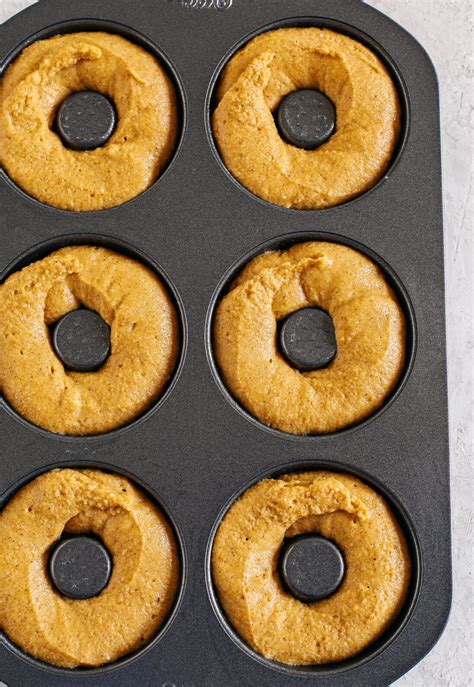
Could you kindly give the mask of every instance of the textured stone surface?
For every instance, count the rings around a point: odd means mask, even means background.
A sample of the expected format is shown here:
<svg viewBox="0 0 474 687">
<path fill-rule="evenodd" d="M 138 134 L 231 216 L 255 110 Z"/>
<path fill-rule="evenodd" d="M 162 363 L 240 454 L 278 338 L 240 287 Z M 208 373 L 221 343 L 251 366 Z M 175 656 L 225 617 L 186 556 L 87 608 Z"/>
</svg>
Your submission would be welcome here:
<svg viewBox="0 0 474 687">
<path fill-rule="evenodd" d="M 397 687 L 467 687 L 473 684 L 472 637 L 473 612 L 472 573 L 473 518 L 471 505 L 474 482 L 472 466 L 473 389 L 472 369 L 473 365 L 474 334 L 472 324 L 474 313 L 474 252 L 472 240 L 472 142 L 474 125 L 472 89 L 473 73 L 472 45 L 473 37 L 473 10 L 471 0 L 367 0 L 375 7 L 397 21 L 416 37 L 429 53 L 437 69 L 441 86 L 443 139 L 448 328 L 453 516 L 454 552 L 454 598 L 452 614 L 445 633 L 430 655 L 397 683 Z M 32 0 L 0 0 L 0 22 L 30 4 Z"/>
</svg>

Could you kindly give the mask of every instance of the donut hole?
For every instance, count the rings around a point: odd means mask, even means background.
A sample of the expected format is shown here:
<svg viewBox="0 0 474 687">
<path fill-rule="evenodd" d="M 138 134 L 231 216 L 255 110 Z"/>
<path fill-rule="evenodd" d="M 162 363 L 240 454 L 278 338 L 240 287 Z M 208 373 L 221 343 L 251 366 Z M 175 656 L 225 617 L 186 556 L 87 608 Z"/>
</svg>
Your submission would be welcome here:
<svg viewBox="0 0 474 687">
<path fill-rule="evenodd" d="M 99 534 L 88 530 L 77 532 L 69 522 L 61 536 L 51 547 L 48 556 L 47 569 L 50 580 L 54 588 L 61 596 L 77 600 L 84 600 L 93 598 L 100 595 L 107 587 L 113 572 L 113 559 L 110 551 Z"/>
<path fill-rule="evenodd" d="M 318 89 L 299 89 L 292 92 L 283 98 L 278 107 L 273 113 L 275 124 L 282 138 L 288 143 L 306 150 L 314 150 L 327 142 L 337 129 L 337 114 L 334 102 Z"/>
<path fill-rule="evenodd" d="M 233 184 L 251 198 L 268 206 L 276 206 L 288 212 L 308 212 L 334 208 L 360 200 L 386 182 L 400 161 L 408 139 L 410 119 L 409 97 L 403 77 L 395 61 L 376 40 L 357 28 L 335 20 L 305 17 L 275 21 L 244 37 L 225 54 L 211 79 L 206 100 L 206 126 L 209 145 L 222 171 Z M 297 200 L 290 202 L 285 194 L 280 202 L 272 198 L 274 183 L 262 184 L 262 194 L 253 187 L 261 175 L 261 169 L 249 185 L 243 181 L 241 171 L 252 152 L 239 153 L 235 160 L 234 171 L 229 167 L 228 152 L 224 153 L 215 133 L 213 119 L 224 94 L 233 84 L 228 68 L 232 61 L 255 39 L 263 39 L 268 34 L 283 29 L 302 29 L 306 28 L 326 29 L 352 39 L 371 52 L 381 63 L 392 81 L 398 102 L 398 123 L 391 153 L 383 166 L 371 181 L 347 196 L 336 201 L 332 197 L 334 189 L 328 188 L 327 192 L 321 191 L 320 203 L 314 207 L 307 207 L 307 203 Z M 293 148 L 299 162 L 307 161 L 310 154 L 318 152 L 325 142 L 334 145 L 334 153 L 338 159 L 345 150 L 356 159 L 358 151 L 364 144 L 364 133 L 353 142 L 347 141 L 343 145 L 340 136 L 347 124 L 349 129 L 354 126 L 349 122 L 352 107 L 353 89 L 348 68 L 343 59 L 329 49 L 326 54 L 319 54 L 315 68 L 316 57 L 309 51 L 305 51 L 305 64 L 299 59 L 297 75 L 293 78 L 278 67 L 279 79 L 273 79 L 262 91 L 264 105 L 273 121 L 273 130 L 264 165 L 269 164 L 269 160 L 278 154 L 282 155 L 282 166 L 289 180 L 295 179 L 295 168 L 288 169 L 289 157 L 279 144 L 286 144 Z M 328 137 L 317 145 L 304 145 L 304 139 L 297 144 L 282 134 L 278 120 L 278 109 L 286 97 L 302 90 L 319 91 L 335 105 L 335 128 Z M 363 119 L 370 118 L 371 110 L 368 106 L 364 111 Z M 259 123 L 257 140 L 263 136 L 263 126 Z M 352 161 L 344 172 L 348 174 L 353 166 Z M 258 144 L 250 150 L 260 150 L 263 146 Z M 321 180 L 327 177 L 335 181 L 332 175 L 322 175 Z M 222 119 L 228 121 L 230 116 Z"/>
<path fill-rule="evenodd" d="M 293 463 L 284 465 L 259 475 L 247 483 L 231 496 L 219 512 L 209 537 L 206 555 L 206 583 L 209 597 L 215 614 L 222 628 L 240 650 L 252 659 L 268 668 L 292 677 L 331 677 L 335 679 L 348 671 L 360 668 L 385 652 L 403 631 L 413 615 L 420 591 L 422 575 L 422 564 L 420 547 L 414 526 L 404 507 L 388 487 L 353 466 L 315 461 L 308 463 Z M 228 614 L 220 596 L 213 569 L 213 555 L 219 530 L 232 508 L 240 505 L 253 488 L 277 480 L 303 485 L 312 480 L 313 473 L 319 473 L 319 478 L 332 474 L 337 479 L 341 477 L 350 489 L 361 487 L 373 491 L 376 498 L 382 497 L 381 512 L 386 513 L 396 529 L 403 535 L 409 568 L 409 577 L 404 601 L 398 605 L 390 623 L 363 649 L 349 658 L 331 661 L 325 664 L 288 664 L 265 656 L 254 648 L 236 628 L 234 619 Z M 248 567 L 245 585 L 249 603 L 271 604 L 273 619 L 271 626 L 280 646 L 291 645 L 294 633 L 285 624 L 285 613 L 279 614 L 269 591 L 273 585 L 275 590 L 281 585 L 281 594 L 292 597 L 287 609 L 293 609 L 295 603 L 317 609 L 329 614 L 335 624 L 347 620 L 347 608 L 340 612 L 333 606 L 337 594 L 347 595 L 348 585 L 354 585 L 354 551 L 370 556 L 367 567 L 379 565 L 378 544 L 366 548 L 353 527 L 353 519 L 349 513 L 337 511 L 327 516 L 320 514 L 299 518 L 282 534 L 280 546 L 266 570 L 263 558 L 274 550 L 266 533 L 274 527 L 277 516 L 276 502 L 271 498 L 271 506 L 256 508 L 255 519 L 268 519 L 264 544 L 259 548 L 251 531 L 256 522 L 251 515 L 246 518 L 242 510 L 238 510 L 236 530 L 228 529 L 229 543 L 234 552 L 235 580 L 239 575 L 238 565 L 240 561 L 237 521 L 246 531 L 243 545 L 252 562 Z M 296 598 L 280 579 L 280 557 L 288 543 L 315 536 L 321 536 L 335 544 L 344 559 L 344 578 L 334 593 L 319 602 Z M 308 640 L 307 646 L 320 650 L 328 640 L 334 640 L 334 632 L 321 629 Z M 338 521 L 345 538 L 349 537 L 353 540 L 350 546 L 339 537 L 331 537 L 330 532 Z M 377 595 L 377 587 L 366 581 L 363 586 L 368 595 Z M 251 587 L 254 574 L 265 591 L 265 595 Z M 262 646 L 274 657 L 271 637 Z M 245 627 L 251 616 L 248 611 L 241 618 L 245 618 Z M 303 631 L 304 623 L 294 629 L 297 634 Z M 222 561 L 222 547 L 214 560 Z M 360 530 L 359 515 L 353 518 Z M 224 595 L 229 600 L 230 584 Z M 339 644 L 345 647 L 347 636 L 343 633 L 344 641 Z M 295 507 L 288 498 L 288 507 Z M 361 561 L 359 569 L 364 570 L 365 566 Z M 370 555 L 375 546 L 377 553 Z M 362 596 L 359 603 L 365 604 Z"/>
<path fill-rule="evenodd" d="M 62 100 L 56 110 L 51 128 L 61 139 L 64 146 L 74 150 L 94 150 L 107 144 L 112 137 L 119 124 L 115 103 L 109 95 L 93 89 L 85 89 L 72 92 Z"/>
<path fill-rule="evenodd" d="M 294 311 L 282 319 L 277 320 L 278 342 L 278 347 L 281 354 L 294 369 L 309 372 L 328 367 L 337 355 L 337 338 L 333 319 L 327 311 L 317 307 L 307 307 Z"/>
<path fill-rule="evenodd" d="M 238 260 L 226 273 L 215 290 L 208 311 L 206 326 L 206 337 L 208 361 L 219 389 L 233 408 L 254 425 L 281 438 L 310 441 L 317 437 L 332 436 L 362 428 L 388 410 L 402 392 L 413 368 L 417 344 L 417 332 L 415 315 L 410 298 L 402 282 L 392 269 L 382 258 L 365 246 L 339 235 L 307 232 L 278 237 L 257 247 Z M 222 302 L 240 288 L 243 294 L 244 284 L 249 284 L 248 303 L 257 302 L 262 293 L 267 293 L 271 277 L 264 284 L 254 284 L 254 277 L 267 272 L 273 274 L 281 253 L 298 250 L 314 241 L 353 249 L 358 258 L 367 258 L 366 265 L 399 310 L 398 318 L 403 327 L 404 352 L 393 378 L 378 402 L 370 388 L 362 389 L 359 400 L 364 408 L 363 415 L 335 428 L 322 431 L 306 431 L 283 429 L 256 412 L 243 392 L 229 381 L 222 366 L 222 353 L 216 350 L 216 319 Z M 307 384 L 294 375 L 302 375 L 312 384 L 313 378 L 335 374 L 335 368 L 341 361 L 341 350 L 349 351 L 355 326 L 365 335 L 363 324 L 371 321 L 366 312 L 362 319 L 356 312 L 353 328 L 347 327 L 347 308 L 330 306 L 330 300 L 325 304 L 318 298 L 310 304 L 297 279 L 288 281 L 272 301 L 272 323 L 266 318 L 259 326 L 252 341 L 255 346 L 261 341 L 260 375 L 269 374 L 278 367 L 277 374 L 283 374 L 283 363 L 289 367 L 298 384 Z M 301 344 L 295 348 L 298 355 L 304 354 L 303 359 L 292 359 L 281 350 L 282 328 L 287 317 L 298 315 L 307 309 L 324 312 L 330 325 L 325 335 L 323 351 L 327 356 L 323 361 L 311 359 L 308 368 L 297 364 L 307 362 L 308 348 L 311 356 L 318 352 L 318 331 L 309 333 L 302 328 Z M 229 351 L 226 365 L 236 359 L 231 353 L 234 339 L 231 323 L 225 328 L 226 319 L 221 318 L 219 325 L 219 338 Z M 354 360 L 356 367 L 370 366 L 367 358 L 372 345 L 369 339 L 364 343 L 361 338 Z M 353 390 L 338 386 L 339 401 L 350 409 Z M 272 399 L 272 385 L 267 387 L 264 400 L 266 413 Z M 306 286 L 318 295 L 317 282 L 308 277 Z M 341 280 L 341 287 L 334 293 L 343 300 L 344 286 Z M 323 397 L 331 412 L 332 395 L 327 395 Z M 325 256 L 317 254 L 312 259 L 319 260 L 323 270 Z M 241 379 L 247 379 L 246 368 L 240 366 Z M 243 345 L 239 343 L 239 363 L 241 366 Z M 291 404 L 291 408 L 298 409 L 302 399 Z M 283 413 L 288 408 L 288 404 L 280 404 Z M 278 387 L 278 395 L 284 386 L 283 381 Z M 232 300 L 228 308 L 235 308 Z M 237 317 L 237 310 L 233 311 L 233 318 Z M 374 374 L 377 385 L 378 377 Z"/>
<path fill-rule="evenodd" d="M 100 370 L 106 363 L 111 353 L 111 329 L 108 323 L 97 311 L 84 307 L 80 307 L 65 314 L 48 326 L 52 348 L 66 370 L 81 372 L 94 372 Z M 51 366 L 51 373 L 55 374 L 55 368 Z"/>
<path fill-rule="evenodd" d="M 316 527 L 304 534 L 304 528 L 297 522 L 292 526 L 303 533 L 292 536 L 287 532 L 279 552 L 278 561 L 278 572 L 282 585 L 286 592 L 296 599 L 304 603 L 315 603 L 328 598 L 337 592 L 343 581 L 345 574 L 345 561 L 342 553 L 336 542 L 319 534 Z"/>
<path fill-rule="evenodd" d="M 101 99 L 108 103 L 113 113 L 113 128 L 111 132 L 108 136 L 108 140 L 112 136 L 119 124 L 120 117 L 114 95 L 112 91 L 105 91 L 95 87 L 91 86 L 74 89 L 70 87 L 65 94 L 63 89 L 54 95 L 54 101 L 48 101 L 48 106 L 44 113 L 49 122 L 49 128 L 53 132 L 60 138 L 62 138 L 61 130 L 60 115 L 61 109 L 71 101 L 73 102 L 75 96 L 91 95 L 91 97 L 100 96 L 99 103 Z M 81 113 L 84 117 L 84 127 L 91 122 L 91 113 Z M 63 146 L 74 149 L 68 142 L 62 139 Z M 73 123 L 77 126 L 77 121 Z M 100 144 L 104 146 L 106 142 Z"/>
</svg>

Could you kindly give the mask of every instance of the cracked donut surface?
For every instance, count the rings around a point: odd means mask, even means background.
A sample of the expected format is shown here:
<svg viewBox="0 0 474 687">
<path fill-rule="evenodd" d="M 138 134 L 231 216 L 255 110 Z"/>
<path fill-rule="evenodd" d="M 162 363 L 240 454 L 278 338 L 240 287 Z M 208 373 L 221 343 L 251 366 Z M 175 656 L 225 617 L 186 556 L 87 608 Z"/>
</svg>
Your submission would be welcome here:
<svg viewBox="0 0 474 687">
<path fill-rule="evenodd" d="M 95 470 L 77 470 L 63 469 L 45 473 L 21 489 L 7 504 L 0 516 L 0 554 L 2 561 L 0 572 L 0 625 L 10 639 L 27 653 L 46 662 L 63 667 L 98 666 L 112 662 L 137 649 L 152 638 L 169 614 L 177 592 L 180 573 L 180 561 L 176 541 L 167 520 L 155 504 L 125 478 Z M 61 536 L 91 533 L 101 538 L 113 558 L 113 571 L 108 585 L 98 596 L 84 600 L 74 600 L 64 597 L 55 589 L 48 575 L 47 566 L 50 549 Z"/>
<path fill-rule="evenodd" d="M 357 41 L 331 30 L 314 28 L 291 28 L 267 32 L 253 39 L 229 61 L 222 73 L 217 92 L 217 105 L 212 121 L 215 140 L 225 165 L 240 183 L 259 197 L 284 207 L 309 210 L 333 206 L 347 201 L 371 188 L 385 173 L 392 157 L 399 137 L 401 117 L 397 90 L 387 69 L 374 53 Z M 274 117 L 278 107 L 285 96 L 300 89 L 315 89 L 324 93 L 333 101 L 336 111 L 336 131 L 326 143 L 314 150 L 302 150 L 288 143 L 280 136 Z"/>
<path fill-rule="evenodd" d="M 162 393 L 174 370 L 180 346 L 180 332 L 177 312 L 162 282 L 151 270 L 135 260 L 102 247 L 73 246 L 64 248 L 10 276 L 0 288 L 0 386 L 6 400 L 27 420 L 49 431 L 69 435 L 89 435 L 107 432 L 129 423 L 145 411 Z M 49 328 L 69 312 L 83 306 L 98 312 L 111 328 L 111 354 L 102 367 L 96 372 L 74 372 L 66 370 L 53 349 Z"/>
<path fill-rule="evenodd" d="M 406 598 L 411 574 L 410 556 L 404 536 L 393 514 L 382 497 L 366 485 L 351 476 L 325 472 L 307 472 L 266 480 L 249 489 L 227 512 L 217 532 L 212 553 L 213 578 L 223 610 L 232 626 L 253 649 L 267 658 L 288 664 L 301 665 L 330 663 L 350 658 L 366 648 L 388 628 L 400 611 Z M 279 556 L 285 539 L 308 533 L 317 533 L 335 542 L 344 555 L 346 571 L 342 584 L 332 596 L 314 603 L 303 603 L 286 592 L 281 583 L 278 571 Z"/>
<path fill-rule="evenodd" d="M 161 173 L 171 156 L 177 138 L 177 110 L 175 90 L 163 67 L 150 53 L 120 36 L 101 32 L 85 32 L 58 36 L 33 43 L 8 68 L 0 83 L 0 161 L 9 175 L 25 192 L 44 203 L 66 210 L 91 211 L 113 207 L 134 198 L 149 188 Z M 73 93 L 87 90 L 96 91 L 110 98 L 114 103 L 118 117 L 117 126 L 107 144 L 94 150 L 76 151 L 65 147 L 54 126 L 57 111 L 62 102 Z"/>
<path fill-rule="evenodd" d="M 267 425 L 292 434 L 315 434 L 333 432 L 362 421 L 379 409 L 395 387 L 405 366 L 406 326 L 403 311 L 393 291 L 376 265 L 360 252 L 340 244 L 323 242 L 309 242 L 296 245 L 289 250 L 265 253 L 249 263 L 217 306 L 213 329 L 214 352 L 225 385 L 246 410 Z M 278 350 L 278 323 L 293 312 L 307 307 L 318 307 L 328 312 L 334 322 L 337 344 L 337 355 L 326 368 L 302 373 L 291 366 Z"/>
</svg>

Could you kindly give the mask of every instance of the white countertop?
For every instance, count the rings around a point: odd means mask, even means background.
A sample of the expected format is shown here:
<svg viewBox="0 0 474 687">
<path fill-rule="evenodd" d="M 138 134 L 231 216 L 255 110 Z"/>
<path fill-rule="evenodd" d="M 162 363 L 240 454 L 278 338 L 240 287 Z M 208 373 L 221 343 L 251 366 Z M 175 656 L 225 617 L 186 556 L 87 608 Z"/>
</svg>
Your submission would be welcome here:
<svg viewBox="0 0 474 687">
<path fill-rule="evenodd" d="M 473 329 L 474 301 L 473 277 L 474 267 L 474 250 L 472 240 L 472 144 L 474 123 L 473 116 L 473 10 L 471 0 L 366 0 L 372 5 L 397 21 L 416 37 L 431 55 L 437 69 L 441 87 L 443 146 L 447 288 L 449 378 L 454 553 L 454 597 L 452 614 L 444 635 L 428 657 L 396 683 L 397 687 L 467 687 L 473 684 L 472 627 L 473 623 L 472 564 L 473 532 L 472 499 L 474 483 L 472 465 L 473 442 L 472 433 L 474 402 L 472 369 L 473 363 L 474 333 Z M 32 3 L 32 0 L 0 0 L 0 22 Z"/>
<path fill-rule="evenodd" d="M 445 254 L 447 289 L 449 391 L 450 397 L 451 477 L 453 529 L 453 556 L 454 592 L 452 612 L 446 631 L 429 656 L 396 683 L 397 687 L 467 687 L 474 682 L 473 658 L 472 529 L 473 471 L 472 467 L 473 441 L 472 433 L 474 404 L 473 383 L 473 339 L 474 291 L 473 287 L 474 253 L 472 238 L 472 197 L 473 175 L 472 165 L 473 113 L 473 9 L 471 0 L 367 0 L 375 7 L 395 20 L 416 37 L 430 55 L 437 69 L 441 95 L 444 189 L 445 237 Z"/>
</svg>

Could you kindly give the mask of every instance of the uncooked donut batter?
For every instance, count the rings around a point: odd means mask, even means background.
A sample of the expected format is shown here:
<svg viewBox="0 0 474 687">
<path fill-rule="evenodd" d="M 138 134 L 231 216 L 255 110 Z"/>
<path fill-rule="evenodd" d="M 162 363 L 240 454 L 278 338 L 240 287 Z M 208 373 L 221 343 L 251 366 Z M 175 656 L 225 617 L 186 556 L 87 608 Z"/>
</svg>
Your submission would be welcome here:
<svg viewBox="0 0 474 687">
<path fill-rule="evenodd" d="M 397 383 L 405 365 L 405 317 L 394 293 L 375 264 L 360 252 L 339 244 L 323 242 L 310 242 L 296 245 L 289 250 L 266 253 L 250 262 L 217 307 L 214 325 L 214 349 L 223 379 L 230 391 L 251 414 L 272 427 L 294 434 L 312 434 L 334 432 L 361 421 L 380 408 Z M 335 328 L 338 349 L 335 359 L 326 368 L 302 373 L 293 368 L 280 353 L 277 342 L 278 323 L 291 313 L 305 307 L 319 307 L 331 315 Z"/>
<path fill-rule="evenodd" d="M 229 510 L 218 530 L 212 552 L 212 573 L 222 607 L 234 628 L 251 647 L 267 658 L 288 664 L 321 664 L 339 661 L 352 657 L 367 647 L 387 629 L 399 612 L 406 597 L 410 578 L 410 557 L 404 536 L 395 518 L 382 497 L 354 477 L 328 472 L 307 472 L 264 481 L 249 489 Z M 279 554 L 285 538 L 313 531 L 335 542 L 344 554 L 346 573 L 340 588 L 330 597 L 315 603 L 303 603 L 286 592 L 282 586 L 278 573 Z"/>
<path fill-rule="evenodd" d="M 73 246 L 64 248 L 10 276 L 0 288 L 0 388 L 10 404 L 29 421 L 52 432 L 73 435 L 89 435 L 110 431 L 130 422 L 144 412 L 162 393 L 175 367 L 180 345 L 179 321 L 175 308 L 163 284 L 151 270 L 135 260 L 102 247 Z M 103 366 L 96 372 L 74 372 L 66 370 L 54 351 L 48 328 L 69 312 L 82 306 L 97 311 L 111 328 L 111 354 Z"/>
<path fill-rule="evenodd" d="M 0 624 L 10 639 L 30 655 L 55 665 L 70 668 L 81 666 L 98 666 L 113 662 L 149 641 L 166 619 L 176 595 L 180 573 L 180 561 L 176 542 L 169 524 L 158 508 L 127 479 L 99 471 L 62 469 L 45 473 L 21 489 L 8 503 L 0 516 L 0 589 Z M 62 534 L 94 533 L 102 539 L 113 558 L 113 570 L 109 583 L 99 596 L 84 600 L 72 600 L 61 595 L 53 586 L 47 571 L 47 562 L 50 549 Z"/>
<path fill-rule="evenodd" d="M 215 139 L 224 163 L 237 180 L 259 197 L 288 208 L 318 209 L 343 203 L 371 188 L 384 174 L 393 155 L 400 131 L 400 108 L 397 90 L 386 68 L 374 53 L 355 40 L 330 30 L 314 28 L 291 28 L 267 32 L 253 39 L 229 61 L 223 72 L 217 94 L 218 105 L 214 113 L 212 122 Z M 316 89 L 327 95 L 334 103 L 337 115 L 336 132 L 325 144 L 314 150 L 304 150 L 289 144 L 281 137 L 273 116 L 281 102 L 288 94 L 301 89 Z"/>
<path fill-rule="evenodd" d="M 100 210 L 122 204 L 148 189 L 161 173 L 171 156 L 176 142 L 177 130 L 177 108 L 174 88 L 164 69 L 150 53 L 120 36 L 101 32 L 84 32 L 59 36 L 36 42 L 25 49 L 17 60 L 9 67 L 0 83 L 0 161 L 10 176 L 24 191 L 40 201 L 61 209 L 81 211 Z M 66 148 L 54 128 L 56 113 L 62 102 L 74 92 L 93 90 L 113 100 L 118 116 L 118 125 L 107 144 L 94 150 L 78 151 Z"/>
</svg>

